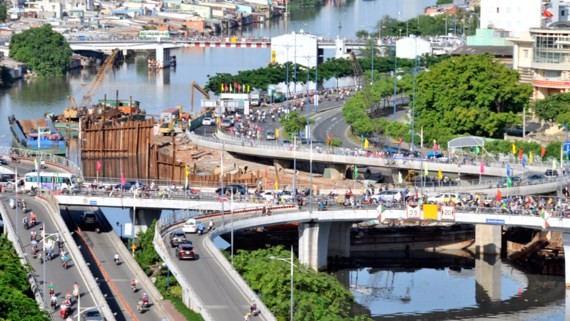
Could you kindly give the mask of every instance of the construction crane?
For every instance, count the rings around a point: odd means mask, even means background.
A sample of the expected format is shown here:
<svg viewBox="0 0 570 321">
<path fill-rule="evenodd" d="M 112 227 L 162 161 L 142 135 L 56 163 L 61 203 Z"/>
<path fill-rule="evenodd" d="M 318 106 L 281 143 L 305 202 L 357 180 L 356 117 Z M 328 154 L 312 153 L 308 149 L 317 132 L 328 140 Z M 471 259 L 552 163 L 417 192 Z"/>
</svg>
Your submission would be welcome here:
<svg viewBox="0 0 570 321">
<path fill-rule="evenodd" d="M 209 100 L 210 98 L 209 94 L 202 88 L 196 83 L 193 81 L 192 80 L 191 91 L 191 114 L 193 113 L 194 105 L 194 89 L 198 90 L 201 93 L 205 96 L 205 98 Z"/>
<path fill-rule="evenodd" d="M 359 89 L 361 86 L 363 75 L 363 71 L 354 53 L 354 51 L 351 51 L 349 55 L 350 55 L 350 61 L 353 67 L 354 71 L 355 80 L 356 84 L 355 84 Z"/>
<path fill-rule="evenodd" d="M 91 83 L 90 87 L 84 95 L 81 104 L 77 105 L 74 96 L 68 96 L 69 101 L 71 109 L 76 109 L 79 107 L 87 107 L 91 101 L 93 95 L 99 87 L 107 71 L 113 64 L 119 52 L 119 49 L 114 49 L 104 62 Z"/>
</svg>

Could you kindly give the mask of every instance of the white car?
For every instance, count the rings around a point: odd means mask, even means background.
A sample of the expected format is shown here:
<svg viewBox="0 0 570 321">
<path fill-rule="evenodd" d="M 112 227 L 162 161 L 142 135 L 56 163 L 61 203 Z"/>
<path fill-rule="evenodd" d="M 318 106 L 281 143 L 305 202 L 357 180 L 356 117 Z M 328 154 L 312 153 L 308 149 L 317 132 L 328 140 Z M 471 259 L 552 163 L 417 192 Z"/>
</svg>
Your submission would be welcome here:
<svg viewBox="0 0 570 321">
<path fill-rule="evenodd" d="M 451 201 L 455 203 L 457 203 L 458 202 L 460 198 L 457 193 L 441 193 L 435 196 L 429 197 L 428 196 L 427 202 L 434 203 L 443 203 Z"/>
<path fill-rule="evenodd" d="M 213 119 L 209 117 L 205 117 L 202 121 L 202 125 L 205 126 L 209 126 L 213 124 L 214 122 L 214 120 Z"/>
<path fill-rule="evenodd" d="M 274 194 L 276 194 L 278 199 L 281 200 L 289 201 L 292 197 L 291 193 L 289 191 L 275 190 L 267 190 L 262 193 L 262 195 L 263 199 L 267 201 L 273 201 L 274 199 Z"/>
<path fill-rule="evenodd" d="M 397 194 L 401 191 L 398 190 L 385 190 L 371 196 L 372 199 L 379 203 L 382 202 L 394 202 Z"/>
<path fill-rule="evenodd" d="M 195 219 L 190 219 L 186 221 L 182 227 L 182 230 L 186 233 L 197 233 L 198 231 L 198 226 L 203 223 Z"/>
</svg>

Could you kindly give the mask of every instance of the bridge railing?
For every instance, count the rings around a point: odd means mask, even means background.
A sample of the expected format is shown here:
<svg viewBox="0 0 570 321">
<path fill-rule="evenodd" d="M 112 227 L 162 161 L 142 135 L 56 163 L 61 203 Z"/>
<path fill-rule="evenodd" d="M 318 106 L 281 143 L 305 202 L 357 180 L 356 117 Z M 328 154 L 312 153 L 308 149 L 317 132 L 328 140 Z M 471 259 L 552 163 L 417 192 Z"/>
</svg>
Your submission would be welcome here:
<svg viewBox="0 0 570 321">
<path fill-rule="evenodd" d="M 78 178 L 83 179 L 82 169 L 76 164 L 68 159 L 64 157 L 56 155 L 43 152 L 39 152 L 34 150 L 26 149 L 15 148 L 3 146 L 4 147 L 0 147 L 0 155 L 10 158 L 13 156 L 15 156 L 21 160 L 35 161 L 39 157 L 41 160 L 54 166 L 56 166 L 69 172 L 76 175 Z"/>
</svg>

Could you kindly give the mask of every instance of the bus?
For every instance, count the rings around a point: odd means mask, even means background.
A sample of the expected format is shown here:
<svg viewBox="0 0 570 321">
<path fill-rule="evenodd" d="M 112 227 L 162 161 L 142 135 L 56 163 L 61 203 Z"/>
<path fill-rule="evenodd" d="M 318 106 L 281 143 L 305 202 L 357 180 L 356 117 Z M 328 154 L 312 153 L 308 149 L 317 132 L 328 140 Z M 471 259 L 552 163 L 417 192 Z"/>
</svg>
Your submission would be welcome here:
<svg viewBox="0 0 570 321">
<path fill-rule="evenodd" d="M 24 191 L 30 191 L 34 188 L 38 188 L 38 175 L 41 183 L 41 190 L 58 190 L 64 193 L 69 193 L 76 190 L 79 190 L 79 186 L 77 178 L 75 175 L 68 173 L 64 173 L 44 172 L 40 171 L 39 176 L 38 172 L 30 172 L 25 174 L 24 185 Z"/>
<path fill-rule="evenodd" d="M 4 166 L 0 166 L 0 185 L 4 188 L 8 187 L 9 188 L 13 188 L 16 180 L 16 176 L 15 171 L 9 168 Z"/>
<path fill-rule="evenodd" d="M 139 33 L 139 37 L 137 37 L 141 40 L 155 40 L 153 41 L 169 40 L 170 38 L 170 32 L 166 30 L 165 31 L 155 30 L 141 30 Z"/>
</svg>

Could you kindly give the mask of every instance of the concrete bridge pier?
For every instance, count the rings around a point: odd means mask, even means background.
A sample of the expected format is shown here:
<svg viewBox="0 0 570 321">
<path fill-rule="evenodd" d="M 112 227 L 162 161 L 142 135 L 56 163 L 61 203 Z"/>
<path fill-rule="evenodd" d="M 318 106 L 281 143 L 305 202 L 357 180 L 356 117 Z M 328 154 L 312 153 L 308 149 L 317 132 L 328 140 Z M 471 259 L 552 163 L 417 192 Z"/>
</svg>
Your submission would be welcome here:
<svg viewBox="0 0 570 321">
<path fill-rule="evenodd" d="M 163 68 L 170 67 L 170 49 L 166 48 L 165 49 L 163 44 L 158 44 L 156 50 L 156 61 L 161 64 Z"/>
<path fill-rule="evenodd" d="M 502 243 L 502 225 L 493 225 L 475 224 L 475 252 L 478 254 L 485 254 L 500 255 L 501 251 Z"/>
<path fill-rule="evenodd" d="M 347 165 L 341 164 L 329 164 L 325 169 L 323 174 L 324 178 L 332 179 L 343 180 L 346 178 Z"/>
<path fill-rule="evenodd" d="M 328 256 L 333 256 L 350 257 L 350 229 L 352 224 L 348 222 L 321 222 L 317 223 L 313 222 L 301 223 L 299 226 L 299 259 L 301 263 L 319 271 L 327 269 L 327 263 Z"/>
<path fill-rule="evenodd" d="M 570 251 L 570 234 L 569 232 L 565 232 L 564 234 L 563 232 L 563 240 L 565 263 L 565 279 L 566 289 L 570 288 L 570 255 L 566 255 L 566 253 L 570 253 L 566 251 Z M 567 294 L 566 298 L 567 302 L 570 300 L 569 296 Z M 566 314 L 570 316 L 570 312 Z"/>
<path fill-rule="evenodd" d="M 290 168 L 291 162 L 290 160 L 274 159 L 273 161 L 274 167 L 278 176 L 280 173 L 284 173 L 284 169 L 286 169 Z"/>
<path fill-rule="evenodd" d="M 135 208 L 131 208 L 129 213 L 132 220 L 133 220 L 134 230 L 135 236 L 140 232 L 146 231 L 149 225 L 155 220 L 160 219 L 161 211 L 163 210 L 157 209 L 151 209 L 145 208 L 147 209 Z"/>
<path fill-rule="evenodd" d="M 335 41 L 335 58 L 341 58 L 345 56 L 343 55 L 346 55 L 348 51 L 345 44 L 344 40 L 337 36 L 337 38 Z"/>
<path fill-rule="evenodd" d="M 476 290 L 476 303 L 486 305 L 493 301 L 501 301 L 502 288 L 501 275 L 502 263 L 499 255 L 481 255 L 475 262 Z"/>
</svg>

